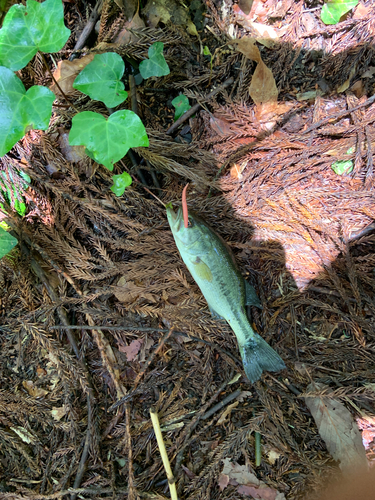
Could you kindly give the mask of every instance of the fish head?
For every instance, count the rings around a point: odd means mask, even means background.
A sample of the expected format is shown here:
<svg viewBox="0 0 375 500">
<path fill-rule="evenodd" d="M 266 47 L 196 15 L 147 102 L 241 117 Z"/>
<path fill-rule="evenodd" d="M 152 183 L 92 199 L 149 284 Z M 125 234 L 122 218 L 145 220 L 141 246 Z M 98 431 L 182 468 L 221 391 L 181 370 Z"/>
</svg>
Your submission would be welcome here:
<svg viewBox="0 0 375 500">
<path fill-rule="evenodd" d="M 179 208 L 176 214 L 171 206 L 167 206 L 167 218 L 176 242 L 183 246 L 187 250 L 194 254 L 199 254 L 209 242 L 207 238 L 207 228 L 203 221 L 193 213 L 189 211 L 188 220 L 188 227 L 185 227 L 184 223 L 182 207 Z"/>
</svg>

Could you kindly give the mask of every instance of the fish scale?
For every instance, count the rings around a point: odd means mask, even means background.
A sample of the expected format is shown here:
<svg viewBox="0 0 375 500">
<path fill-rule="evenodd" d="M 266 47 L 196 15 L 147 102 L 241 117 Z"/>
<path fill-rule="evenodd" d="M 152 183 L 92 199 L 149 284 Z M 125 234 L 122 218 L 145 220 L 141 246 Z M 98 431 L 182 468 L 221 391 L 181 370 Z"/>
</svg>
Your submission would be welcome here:
<svg viewBox="0 0 375 500">
<path fill-rule="evenodd" d="M 205 298 L 211 311 L 226 320 L 236 335 L 246 375 L 252 383 L 259 379 L 263 371 L 278 371 L 285 368 L 285 364 L 278 354 L 258 334 L 254 332 L 246 316 L 245 305 L 260 305 L 253 288 L 248 285 L 250 293 L 248 298 L 244 279 L 238 271 L 233 254 L 225 242 L 202 220 L 194 214 L 188 213 L 189 226 L 185 228 L 181 206 L 176 214 L 171 206 L 167 206 L 167 216 L 179 253 Z"/>
</svg>

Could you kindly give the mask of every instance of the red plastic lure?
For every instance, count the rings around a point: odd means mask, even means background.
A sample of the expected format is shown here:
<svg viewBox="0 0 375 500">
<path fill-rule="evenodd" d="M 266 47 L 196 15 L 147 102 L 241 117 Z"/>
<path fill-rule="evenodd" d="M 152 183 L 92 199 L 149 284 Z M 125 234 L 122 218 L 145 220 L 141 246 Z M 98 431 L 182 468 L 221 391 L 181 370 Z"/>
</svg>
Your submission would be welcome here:
<svg viewBox="0 0 375 500">
<path fill-rule="evenodd" d="M 184 188 L 182 194 L 182 205 L 184 224 L 185 228 L 189 227 L 188 226 L 189 221 L 188 220 L 188 211 L 186 195 L 187 189 L 189 185 L 188 183 Z"/>
</svg>

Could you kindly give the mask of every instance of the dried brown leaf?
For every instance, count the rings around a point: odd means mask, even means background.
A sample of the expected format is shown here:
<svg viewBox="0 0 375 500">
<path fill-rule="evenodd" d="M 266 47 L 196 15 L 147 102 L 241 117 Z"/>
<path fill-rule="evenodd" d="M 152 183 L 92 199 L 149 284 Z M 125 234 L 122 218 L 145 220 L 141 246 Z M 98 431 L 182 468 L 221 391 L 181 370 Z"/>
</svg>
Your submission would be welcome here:
<svg viewBox="0 0 375 500">
<path fill-rule="evenodd" d="M 54 77 L 57 82 L 64 93 L 69 96 L 70 95 L 77 92 L 72 86 L 74 81 L 77 76 L 94 58 L 94 54 L 90 54 L 79 59 L 76 59 L 72 61 L 66 60 L 59 61 L 58 66 L 54 73 Z M 58 95 L 61 93 L 55 83 L 49 88 Z"/>
<path fill-rule="evenodd" d="M 235 481 L 235 483 L 241 485 L 245 484 L 249 484 L 258 486 L 261 483 L 253 473 L 249 471 L 249 467 L 246 465 L 240 465 L 236 462 L 232 462 L 230 458 L 223 459 L 224 466 L 221 474 L 229 475 L 229 480 Z"/>
<path fill-rule="evenodd" d="M 333 399 L 322 396 L 312 397 L 305 397 L 305 401 L 317 425 L 319 433 L 326 444 L 328 450 L 334 459 L 340 462 L 340 468 L 344 470 L 351 470 L 354 468 L 367 466 L 367 460 L 359 429 L 351 414 L 341 402 Z M 318 391 L 325 390 L 328 386 L 320 383 L 312 383 L 307 388 L 307 392 Z"/>
<path fill-rule="evenodd" d="M 253 75 L 249 89 L 249 93 L 254 102 L 258 105 L 259 104 L 277 101 L 278 93 L 276 83 L 271 70 L 263 62 L 258 48 L 255 44 L 255 39 L 250 37 L 244 37 L 234 41 L 237 46 L 237 50 L 242 53 L 248 58 L 258 63 Z"/>
<path fill-rule="evenodd" d="M 127 346 L 120 345 L 119 347 L 119 351 L 125 353 L 128 361 L 132 361 L 135 359 L 139 352 L 142 345 L 142 341 L 140 340 L 134 340 Z"/>
<path fill-rule="evenodd" d="M 145 28 L 145 24 L 143 20 L 142 20 L 139 15 L 137 11 L 133 18 L 130 22 L 126 22 L 123 29 L 117 34 L 113 41 L 117 44 L 121 45 L 130 43 L 135 41 L 138 37 L 134 34 L 129 31 L 131 29 L 136 29 Z"/>
<path fill-rule="evenodd" d="M 48 392 L 48 391 L 39 387 L 35 386 L 33 381 L 29 380 L 24 380 L 22 383 L 23 387 L 25 388 L 29 395 L 36 398 L 45 396 Z"/>
</svg>

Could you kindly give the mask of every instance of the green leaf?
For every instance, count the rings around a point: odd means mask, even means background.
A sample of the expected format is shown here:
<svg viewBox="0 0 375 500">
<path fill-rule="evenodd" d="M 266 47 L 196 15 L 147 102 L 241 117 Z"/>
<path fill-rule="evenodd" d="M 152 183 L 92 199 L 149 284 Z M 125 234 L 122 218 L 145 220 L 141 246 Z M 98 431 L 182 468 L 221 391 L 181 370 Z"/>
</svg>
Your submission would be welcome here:
<svg viewBox="0 0 375 500">
<path fill-rule="evenodd" d="M 326 25 L 330 25 L 337 24 L 342 16 L 348 12 L 358 4 L 358 0 L 332 0 L 323 5 L 321 12 L 321 19 Z"/>
<path fill-rule="evenodd" d="M 339 175 L 349 174 L 353 169 L 353 161 L 351 160 L 347 160 L 345 161 L 340 161 L 334 162 L 331 166 L 331 167 L 336 174 Z"/>
<path fill-rule="evenodd" d="M 164 76 L 170 73 L 169 67 L 163 55 L 163 51 L 164 45 L 162 42 L 156 42 L 149 47 L 148 53 L 149 59 L 142 61 L 139 65 L 139 69 L 142 76 L 145 79 L 149 78 L 153 76 Z"/>
<path fill-rule="evenodd" d="M 127 98 L 128 94 L 124 89 L 124 84 L 120 81 L 124 73 L 125 67 L 123 60 L 117 53 L 104 53 L 95 55 L 93 61 L 86 66 L 79 74 L 76 78 L 73 84 L 74 88 L 91 97 L 91 99 L 102 101 L 107 107 L 111 108 L 115 107 L 121 103 Z"/>
<path fill-rule="evenodd" d="M 1 258 L 11 251 L 15 246 L 18 242 L 19 241 L 1 227 L 0 228 L 0 258 Z"/>
<path fill-rule="evenodd" d="M 35 129 L 45 130 L 48 128 L 52 110 L 52 106 L 55 96 L 48 88 L 39 86 L 33 86 L 26 91 L 22 82 L 10 69 L 0 66 L 0 157 L 10 151 L 17 141 L 21 139 L 28 130 Z"/>
<path fill-rule="evenodd" d="M 138 116 L 133 112 L 129 110 L 120 110 L 110 115 L 107 121 L 101 114 L 88 111 L 79 113 L 73 117 L 72 123 L 72 127 L 69 134 L 69 145 L 82 145 L 86 146 L 97 162 L 102 164 L 110 170 L 113 170 L 113 164 L 123 158 L 130 148 L 143 146 L 147 147 L 149 144 L 148 137 L 144 125 Z"/>
<path fill-rule="evenodd" d="M 209 48 L 207 47 L 209 46 L 204 46 L 203 50 L 203 54 L 207 56 L 211 56 L 212 58 L 212 55 Z"/>
<path fill-rule="evenodd" d="M 9 205 L 11 205 L 16 212 L 22 217 L 26 214 L 26 209 L 27 209 L 23 195 L 23 190 L 27 189 L 31 181 L 30 177 L 19 169 L 18 173 L 21 178 L 24 179 L 24 183 L 19 179 L 17 184 L 13 181 L 13 177 L 12 172 L 8 171 L 6 174 L 4 171 L 0 171 L 0 190 Z M 9 187 L 9 181 L 12 184 Z"/>
<path fill-rule="evenodd" d="M 0 190 L 8 204 L 12 206 L 15 211 L 22 217 L 26 214 L 27 207 L 24 201 L 23 190 L 27 189 L 31 181 L 30 177 L 25 173 L 21 171 L 18 171 L 19 176 L 25 181 L 23 182 L 18 180 L 17 186 L 14 182 L 13 177 L 11 170 L 6 173 L 5 171 L 0 171 Z M 8 184 L 11 183 L 11 186 Z"/>
<path fill-rule="evenodd" d="M 24 68 L 39 50 L 46 53 L 52 53 L 61 50 L 70 36 L 70 30 L 64 26 L 64 10 L 62 0 L 47 0 L 42 3 L 32 0 L 27 0 L 26 5 L 18 4 L 12 6 L 5 17 L 3 27 L 0 31 L 0 65 L 4 65 L 14 71 Z"/>
<path fill-rule="evenodd" d="M 172 100 L 172 104 L 175 108 L 175 114 L 174 119 L 175 121 L 182 116 L 185 112 L 191 108 L 188 98 L 184 95 L 183 94 L 178 96 Z"/>
<path fill-rule="evenodd" d="M 123 174 L 113 176 L 113 184 L 111 188 L 111 191 L 117 196 L 122 196 L 126 188 L 132 184 L 132 179 L 130 175 L 126 172 L 121 173 Z"/>
</svg>

